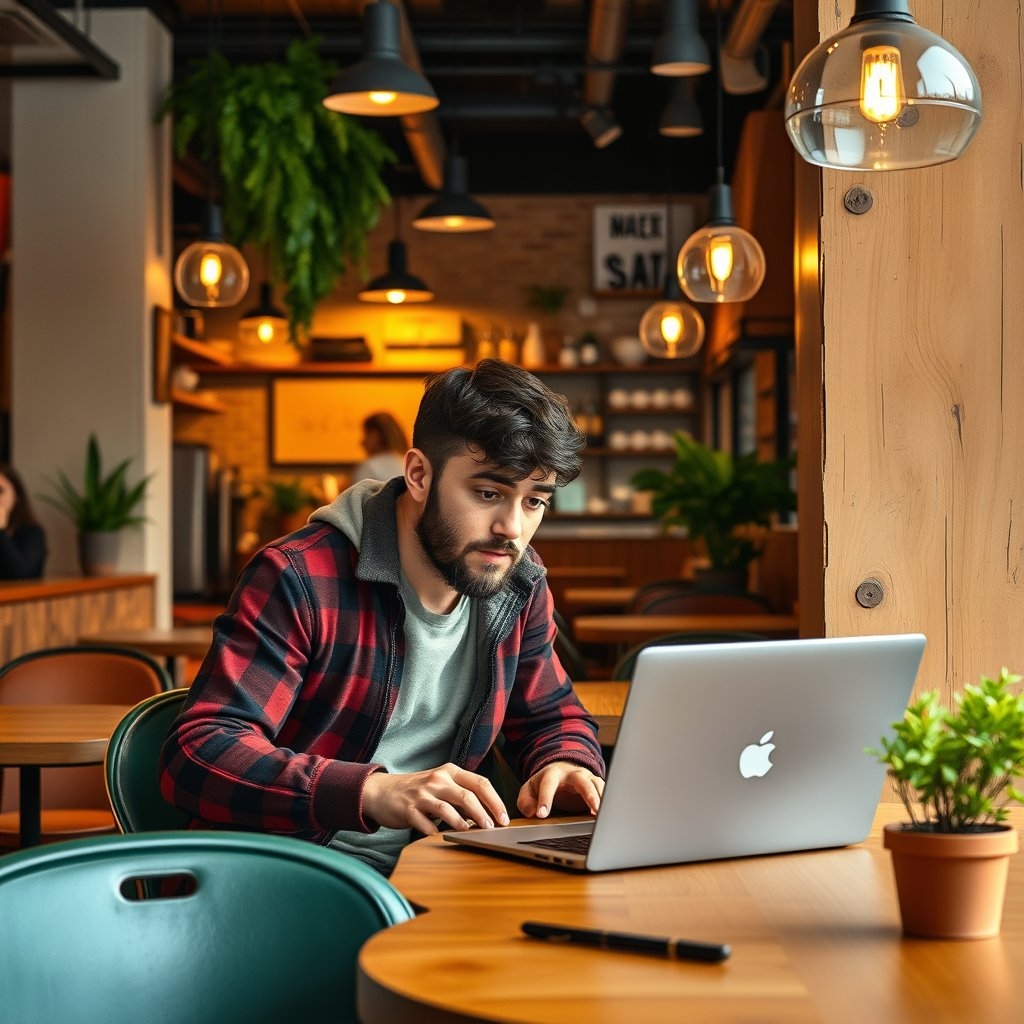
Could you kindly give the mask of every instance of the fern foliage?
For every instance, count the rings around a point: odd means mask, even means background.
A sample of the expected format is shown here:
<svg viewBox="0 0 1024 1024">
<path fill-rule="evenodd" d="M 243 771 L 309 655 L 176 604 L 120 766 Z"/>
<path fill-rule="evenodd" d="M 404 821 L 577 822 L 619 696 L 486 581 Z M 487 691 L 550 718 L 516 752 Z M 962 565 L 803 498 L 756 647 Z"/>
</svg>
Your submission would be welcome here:
<svg viewBox="0 0 1024 1024">
<path fill-rule="evenodd" d="M 172 87 L 160 115 L 173 114 L 175 150 L 180 157 L 192 147 L 205 159 L 213 158 L 223 184 L 223 205 L 226 230 L 236 244 L 253 243 L 268 252 L 271 278 L 283 282 L 293 342 L 309 331 L 316 304 L 330 293 L 336 279 L 354 265 L 365 275 L 366 237 L 391 199 L 380 172 L 396 158 L 380 136 L 349 117 L 327 110 L 321 102 L 336 68 L 317 53 L 317 39 L 291 42 L 282 61 L 253 64 L 230 64 L 217 50 L 193 64 L 187 76 Z"/>
</svg>

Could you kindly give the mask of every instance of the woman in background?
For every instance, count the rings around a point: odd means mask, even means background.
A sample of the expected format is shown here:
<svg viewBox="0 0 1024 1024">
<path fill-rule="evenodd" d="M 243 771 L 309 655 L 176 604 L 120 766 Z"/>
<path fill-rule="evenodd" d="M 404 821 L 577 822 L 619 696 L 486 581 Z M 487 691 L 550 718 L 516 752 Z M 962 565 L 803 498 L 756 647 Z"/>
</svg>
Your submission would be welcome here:
<svg viewBox="0 0 1024 1024">
<path fill-rule="evenodd" d="M 377 412 L 366 417 L 362 423 L 363 437 L 361 443 L 368 457 L 354 469 L 351 479 L 353 483 L 365 479 L 388 480 L 404 472 L 404 458 L 409 446 L 404 430 L 391 414 L 384 412 Z"/>
<path fill-rule="evenodd" d="M 20 476 L 10 465 L 0 463 L 0 579 L 6 580 L 40 578 L 47 553 L 45 533 L 35 516 Z"/>
</svg>

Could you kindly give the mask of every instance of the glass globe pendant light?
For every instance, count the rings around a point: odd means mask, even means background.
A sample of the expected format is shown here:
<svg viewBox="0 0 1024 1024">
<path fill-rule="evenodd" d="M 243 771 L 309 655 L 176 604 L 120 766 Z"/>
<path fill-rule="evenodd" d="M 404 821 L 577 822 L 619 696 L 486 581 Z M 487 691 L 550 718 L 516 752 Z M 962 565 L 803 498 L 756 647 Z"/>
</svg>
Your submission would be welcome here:
<svg viewBox="0 0 1024 1024">
<path fill-rule="evenodd" d="M 173 280 L 179 296 L 188 306 L 210 308 L 234 306 L 241 301 L 247 292 L 249 281 L 249 268 L 240 251 L 225 240 L 222 210 L 215 200 L 217 181 L 216 144 L 216 79 L 214 55 L 218 42 L 211 0 L 207 4 L 207 23 L 208 29 L 206 83 L 208 106 L 208 118 L 206 126 L 206 148 L 208 195 L 204 232 L 199 241 L 190 244 L 178 255 L 173 272 Z"/>
<path fill-rule="evenodd" d="M 239 250 L 225 241 L 220 207 L 211 201 L 208 206 L 206 223 L 203 237 L 185 248 L 177 258 L 173 274 L 176 290 L 184 302 L 193 307 L 230 307 L 241 301 L 248 289 L 249 273 L 248 265 Z"/>
<path fill-rule="evenodd" d="M 980 86 L 968 61 L 943 38 L 918 26 L 910 12 L 907 0 L 858 0 L 849 26 L 811 51 L 799 65 L 789 85 L 785 109 L 786 128 L 793 145 L 805 161 L 826 168 L 885 171 L 927 166 L 955 160 L 965 151 L 980 124 L 982 109 Z"/>
<path fill-rule="evenodd" d="M 679 283 L 686 296 L 695 302 L 717 303 L 746 301 L 755 295 L 763 283 L 766 271 L 766 262 L 762 247 L 751 234 L 736 223 L 733 213 L 731 187 L 725 184 L 722 149 L 722 120 L 723 86 L 721 76 L 721 60 L 719 55 L 717 91 L 717 136 L 718 157 L 717 180 L 709 192 L 710 217 L 706 225 L 691 234 L 679 251 L 676 267 Z M 716 16 L 717 52 L 721 55 L 721 5 Z"/>
<path fill-rule="evenodd" d="M 703 319 L 698 311 L 683 300 L 673 262 L 672 219 L 672 206 L 669 202 L 666 207 L 666 280 L 663 298 L 647 308 L 641 318 L 638 333 L 645 350 L 654 357 L 665 359 L 686 359 L 696 354 L 702 346 L 705 334 L 705 327 Z"/>
</svg>

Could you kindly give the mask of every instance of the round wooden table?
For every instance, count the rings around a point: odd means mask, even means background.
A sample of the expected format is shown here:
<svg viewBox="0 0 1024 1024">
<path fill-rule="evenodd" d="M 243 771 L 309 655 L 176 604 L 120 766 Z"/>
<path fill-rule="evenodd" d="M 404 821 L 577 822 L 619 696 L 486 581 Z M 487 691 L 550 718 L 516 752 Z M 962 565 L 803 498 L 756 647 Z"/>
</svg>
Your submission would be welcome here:
<svg viewBox="0 0 1024 1024">
<path fill-rule="evenodd" d="M 102 763 L 111 734 L 131 707 L 121 705 L 75 704 L 15 705 L 0 705 L 0 767 L 19 767 L 20 841 L 22 848 L 38 844 L 40 837 L 40 768 Z"/>
</svg>

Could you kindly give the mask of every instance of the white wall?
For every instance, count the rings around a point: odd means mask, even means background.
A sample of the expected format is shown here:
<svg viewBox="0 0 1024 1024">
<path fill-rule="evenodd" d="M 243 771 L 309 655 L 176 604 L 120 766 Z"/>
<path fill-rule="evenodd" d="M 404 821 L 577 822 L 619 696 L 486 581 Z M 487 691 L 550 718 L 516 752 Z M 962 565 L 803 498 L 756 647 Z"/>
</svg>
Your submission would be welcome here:
<svg viewBox="0 0 1024 1024">
<path fill-rule="evenodd" d="M 167 625 L 170 609 L 170 408 L 152 404 L 152 305 L 171 305 L 171 250 L 169 126 L 153 120 L 171 77 L 171 37 L 148 10 L 93 10 L 91 18 L 92 40 L 120 64 L 120 79 L 112 82 L 84 79 L 17 81 L 12 88 L 11 137 L 13 193 L 12 234 L 12 458 L 34 495 L 50 489 L 47 482 L 60 467 L 74 480 L 81 479 L 87 436 L 95 431 L 108 465 L 133 456 L 131 479 L 154 473 L 145 512 L 152 522 L 125 535 L 121 571 L 148 572 L 159 575 L 157 620 Z M 46 576 L 78 573 L 74 527 L 47 504 L 36 502 L 51 544 Z"/>
</svg>

